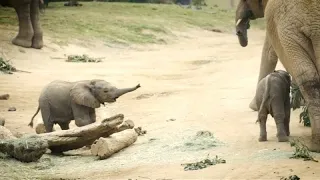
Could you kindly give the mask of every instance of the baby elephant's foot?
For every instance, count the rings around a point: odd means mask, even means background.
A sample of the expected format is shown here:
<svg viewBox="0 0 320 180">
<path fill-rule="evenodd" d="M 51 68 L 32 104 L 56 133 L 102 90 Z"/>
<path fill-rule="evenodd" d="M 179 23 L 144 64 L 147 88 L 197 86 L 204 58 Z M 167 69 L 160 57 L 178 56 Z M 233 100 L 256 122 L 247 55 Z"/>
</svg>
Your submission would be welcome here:
<svg viewBox="0 0 320 180">
<path fill-rule="evenodd" d="M 260 136 L 259 138 L 259 142 L 267 141 L 267 136 Z"/>
<path fill-rule="evenodd" d="M 285 142 L 289 141 L 289 140 L 288 136 L 284 135 L 280 135 L 279 137 L 278 135 L 278 142 Z"/>
</svg>

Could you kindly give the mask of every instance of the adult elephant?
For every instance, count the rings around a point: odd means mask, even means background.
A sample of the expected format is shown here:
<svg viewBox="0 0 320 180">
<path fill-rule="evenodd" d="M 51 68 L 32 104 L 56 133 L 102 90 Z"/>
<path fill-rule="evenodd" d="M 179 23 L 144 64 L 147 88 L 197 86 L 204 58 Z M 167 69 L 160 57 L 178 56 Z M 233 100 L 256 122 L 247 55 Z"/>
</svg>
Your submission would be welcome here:
<svg viewBox="0 0 320 180">
<path fill-rule="evenodd" d="M 309 106 L 309 114 L 311 121 L 311 143 L 309 147 L 311 151 L 320 151 L 320 78 L 319 74 L 320 68 L 320 5 L 319 0 L 297 0 L 293 1 L 283 0 L 240 0 L 236 13 L 236 29 L 240 45 L 244 47 L 248 44 L 247 32 L 250 20 L 265 17 L 267 25 L 266 28 L 266 38 L 264 48 L 266 52 L 270 46 L 285 68 L 292 76 L 299 88 L 306 102 Z M 273 62 L 270 59 L 261 63 L 262 69 L 268 69 L 274 66 Z M 269 57 L 263 57 L 262 60 Z M 264 67 L 269 66 L 269 68 Z"/>
<path fill-rule="evenodd" d="M 4 6 L 13 7 L 15 10 L 17 14 L 19 23 L 19 30 L 18 35 L 12 40 L 12 44 L 28 48 L 33 47 L 31 48 L 41 49 L 43 46 L 43 33 L 40 25 L 39 18 L 39 4 L 40 0 L 1 0 L 0 5 Z"/>
</svg>

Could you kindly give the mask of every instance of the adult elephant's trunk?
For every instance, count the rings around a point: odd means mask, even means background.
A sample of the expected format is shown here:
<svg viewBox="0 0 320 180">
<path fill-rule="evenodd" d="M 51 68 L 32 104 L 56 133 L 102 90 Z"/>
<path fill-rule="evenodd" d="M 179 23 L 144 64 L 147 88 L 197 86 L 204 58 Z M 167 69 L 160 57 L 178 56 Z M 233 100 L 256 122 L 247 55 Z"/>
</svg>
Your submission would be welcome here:
<svg viewBox="0 0 320 180">
<path fill-rule="evenodd" d="M 116 94 L 115 93 L 116 98 L 120 97 L 120 96 L 129 92 L 131 92 L 141 87 L 139 83 L 137 86 L 131 88 L 117 89 Z"/>
<path fill-rule="evenodd" d="M 238 37 L 239 42 L 242 47 L 246 47 L 248 45 L 248 41 L 247 30 L 248 29 L 250 28 L 249 19 L 238 19 L 236 23 L 236 34 Z"/>
<path fill-rule="evenodd" d="M 236 33 L 238 37 L 239 42 L 242 47 L 246 47 L 248 44 L 247 28 L 248 30 L 250 27 L 250 19 L 255 19 L 252 11 L 248 5 L 247 3 L 241 3 L 241 1 L 238 5 L 236 12 L 235 22 L 236 24 Z"/>
</svg>

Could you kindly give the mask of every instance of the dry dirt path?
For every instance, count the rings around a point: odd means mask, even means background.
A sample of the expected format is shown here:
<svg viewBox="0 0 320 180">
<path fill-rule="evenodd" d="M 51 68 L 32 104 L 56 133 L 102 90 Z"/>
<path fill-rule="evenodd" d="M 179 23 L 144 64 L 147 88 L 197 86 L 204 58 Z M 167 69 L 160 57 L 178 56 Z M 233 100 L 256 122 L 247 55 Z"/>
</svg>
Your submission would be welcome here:
<svg viewBox="0 0 320 180">
<path fill-rule="evenodd" d="M 53 80 L 59 79 L 71 81 L 96 78 L 104 79 L 120 87 L 132 86 L 140 83 L 142 88 L 119 99 L 117 103 L 98 109 L 98 119 L 119 113 L 123 113 L 125 117 L 133 120 L 137 126 L 147 130 L 147 134 L 140 137 L 134 145 L 106 160 L 100 161 L 93 160 L 88 151 L 74 154 L 83 154 L 64 157 L 51 157 L 50 166 L 35 171 L 36 174 L 45 174 L 51 177 L 78 177 L 82 179 L 221 179 L 278 179 L 282 176 L 297 175 L 303 179 L 310 179 L 319 177 L 320 167 L 318 163 L 289 159 L 292 150 L 288 143 L 278 143 L 275 136 L 276 130 L 274 120 L 269 117 L 267 128 L 269 142 L 258 143 L 259 126 L 255 124 L 256 118 L 256 112 L 252 112 L 248 107 L 255 90 L 264 35 L 263 31 L 250 31 L 250 45 L 246 48 L 240 47 L 235 36 L 231 34 L 216 33 L 205 31 L 193 30 L 177 43 L 172 45 L 158 45 L 150 46 L 148 50 L 109 48 L 97 44 L 84 47 L 72 45 L 63 48 L 50 43 L 42 50 L 24 49 L 3 43 L 8 57 L 12 59 L 17 68 L 33 73 L 18 73 L 0 76 L 0 93 L 9 93 L 12 97 L 7 101 L 1 101 L 0 106 L 1 113 L 7 119 L 6 126 L 13 131 L 24 133 L 35 133 L 32 129 L 27 126 L 37 107 L 37 99 L 43 86 Z M 199 130 L 205 130 L 212 131 L 219 142 L 217 146 L 208 149 L 200 150 L 185 145 Z M 227 163 L 209 167 L 205 169 L 196 171 L 184 171 L 181 163 L 193 162 L 205 158 L 209 152 L 212 157 L 216 155 L 225 159 Z M 51 57 L 63 57 L 63 54 L 84 54 L 97 57 L 105 57 L 104 62 L 100 63 L 67 63 L 62 59 L 56 59 Z M 291 132 L 293 137 L 302 136 L 309 136 L 311 130 L 302 126 L 298 121 L 298 111 L 292 114 Z M 13 112 L 6 111 L 11 106 L 17 107 L 17 111 Z M 35 119 L 41 119 L 40 113 Z"/>
</svg>

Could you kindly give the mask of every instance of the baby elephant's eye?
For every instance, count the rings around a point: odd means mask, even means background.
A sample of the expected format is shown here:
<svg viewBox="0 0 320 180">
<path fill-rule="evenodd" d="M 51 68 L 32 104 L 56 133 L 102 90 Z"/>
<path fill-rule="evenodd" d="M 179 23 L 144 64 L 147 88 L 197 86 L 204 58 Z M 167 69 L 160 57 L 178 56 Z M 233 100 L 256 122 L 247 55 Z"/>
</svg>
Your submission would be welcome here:
<svg viewBox="0 0 320 180">
<path fill-rule="evenodd" d="M 104 93 L 108 93 L 108 90 L 104 90 Z"/>
</svg>

